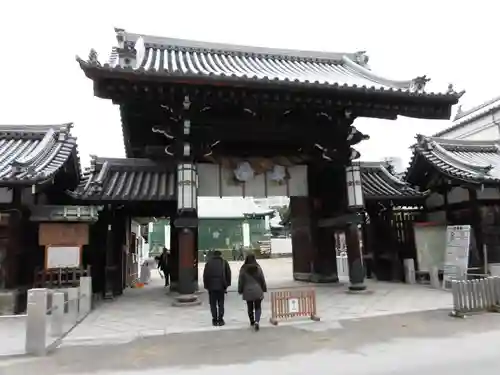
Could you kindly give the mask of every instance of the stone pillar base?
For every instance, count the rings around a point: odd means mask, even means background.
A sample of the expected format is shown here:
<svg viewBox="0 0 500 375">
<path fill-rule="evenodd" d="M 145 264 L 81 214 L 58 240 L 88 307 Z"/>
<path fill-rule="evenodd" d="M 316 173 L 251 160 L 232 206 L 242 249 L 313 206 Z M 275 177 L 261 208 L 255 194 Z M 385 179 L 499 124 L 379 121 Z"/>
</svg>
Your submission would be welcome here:
<svg viewBox="0 0 500 375">
<path fill-rule="evenodd" d="M 361 283 L 359 284 L 350 284 L 346 293 L 350 294 L 365 295 L 373 294 L 373 291 L 371 290 L 367 290 L 367 288 L 365 284 Z"/>
<path fill-rule="evenodd" d="M 186 295 L 182 295 L 176 296 L 174 302 L 171 304 L 176 307 L 184 307 L 197 306 L 201 305 L 201 301 L 196 294 L 188 294 Z"/>
<path fill-rule="evenodd" d="M 294 280 L 296 281 L 305 282 L 309 282 L 311 279 L 311 273 L 308 273 L 294 272 L 293 275 Z"/>
<path fill-rule="evenodd" d="M 294 272 L 293 277 L 295 281 L 305 282 L 318 283 L 330 283 L 335 284 L 339 283 L 339 279 L 337 274 L 323 275 L 315 273 L 302 273 Z"/>
<path fill-rule="evenodd" d="M 339 283 L 339 279 L 337 274 L 324 275 L 315 273 L 312 273 L 310 277 L 310 282 L 315 283 Z"/>
</svg>

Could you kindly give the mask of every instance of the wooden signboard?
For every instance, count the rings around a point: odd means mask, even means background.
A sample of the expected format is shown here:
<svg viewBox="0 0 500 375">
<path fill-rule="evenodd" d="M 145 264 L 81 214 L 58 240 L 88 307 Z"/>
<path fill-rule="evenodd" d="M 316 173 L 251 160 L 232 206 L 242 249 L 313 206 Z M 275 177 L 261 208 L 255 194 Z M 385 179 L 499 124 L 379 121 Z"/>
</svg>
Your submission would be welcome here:
<svg viewBox="0 0 500 375">
<path fill-rule="evenodd" d="M 81 266 L 82 246 L 88 244 L 89 239 L 88 224 L 84 223 L 39 223 L 39 244 L 45 246 L 45 269 L 70 268 L 78 268 Z"/>
<path fill-rule="evenodd" d="M 40 223 L 39 228 L 39 244 L 44 246 L 53 245 L 87 245 L 89 240 L 89 226 L 85 223 Z"/>
</svg>

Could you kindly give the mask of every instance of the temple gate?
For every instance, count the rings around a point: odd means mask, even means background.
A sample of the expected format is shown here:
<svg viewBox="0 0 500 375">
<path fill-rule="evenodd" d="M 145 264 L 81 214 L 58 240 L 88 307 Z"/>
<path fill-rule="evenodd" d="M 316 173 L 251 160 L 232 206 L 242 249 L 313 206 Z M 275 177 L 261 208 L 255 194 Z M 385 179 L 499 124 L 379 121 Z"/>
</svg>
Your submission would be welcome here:
<svg viewBox="0 0 500 375">
<path fill-rule="evenodd" d="M 352 146 L 369 138 L 353 126 L 355 119 L 361 117 L 396 119 L 398 115 L 418 118 L 449 119 L 452 104 L 456 104 L 461 94 L 450 88 L 445 92 L 425 93 L 426 76 L 406 81 L 393 81 L 377 75 L 368 68 L 368 57 L 364 52 L 348 53 L 332 53 L 284 50 L 187 41 L 128 33 L 116 28 L 117 44 L 106 63 L 101 63 L 95 51 L 90 52 L 88 59 L 76 58 L 85 75 L 94 82 L 94 95 L 110 100 L 120 108 L 127 160 L 101 160 L 71 195 L 75 201 L 103 205 L 102 220 L 94 226 L 99 238 L 104 238 L 106 291 L 123 287 L 123 275 L 119 267 L 129 236 L 127 223 L 131 216 L 170 216 L 172 224 L 171 239 L 172 254 L 177 266 L 172 279 L 184 302 L 197 288 L 197 197 L 201 195 L 265 196 L 280 193 L 291 197 L 291 217 L 293 232 L 294 276 L 318 282 L 337 282 L 333 229 L 340 226 L 346 233 L 352 290 L 364 290 L 364 269 L 357 226 L 363 221 L 365 211 L 360 166 L 355 160 L 361 156 Z"/>
<path fill-rule="evenodd" d="M 398 115 L 420 118 L 447 119 L 460 96 L 452 87 L 441 93 L 425 93 L 426 76 L 406 81 L 388 80 L 371 72 L 365 52 L 331 53 L 282 50 L 198 42 L 137 35 L 116 28 L 117 44 L 106 63 L 100 62 L 94 50 L 86 60 L 77 59 L 87 78 L 93 79 L 95 95 L 119 105 L 127 159 L 92 157 L 91 167 L 81 175 L 76 140 L 70 133 L 71 124 L 44 126 L 0 126 L 0 281 L 3 310 L 16 311 L 17 290 L 30 288 L 35 280 L 34 268 L 44 266 L 44 252 L 37 240 L 40 223 L 84 223 L 88 228 L 88 243 L 83 244 L 81 267 L 92 265 L 93 290 L 108 296 L 119 295 L 130 282 L 134 259 L 131 217 L 169 217 L 171 224 L 172 277 L 172 285 L 187 302 L 198 286 L 197 263 L 197 196 L 290 196 L 294 278 L 314 282 L 337 282 L 335 235 L 339 230 L 345 232 L 352 290 L 363 290 L 367 249 L 382 248 L 380 232 L 369 228 L 374 222 L 398 232 L 406 223 L 394 225 L 394 212 L 409 205 L 417 206 L 421 195 L 395 179 L 380 164 L 375 168 L 356 162 L 360 155 L 352 146 L 369 138 L 352 126 L 357 117 L 396 119 Z M 397 235 L 391 243 L 407 243 L 408 237 Z M 362 253 L 360 233 L 364 236 Z"/>
</svg>

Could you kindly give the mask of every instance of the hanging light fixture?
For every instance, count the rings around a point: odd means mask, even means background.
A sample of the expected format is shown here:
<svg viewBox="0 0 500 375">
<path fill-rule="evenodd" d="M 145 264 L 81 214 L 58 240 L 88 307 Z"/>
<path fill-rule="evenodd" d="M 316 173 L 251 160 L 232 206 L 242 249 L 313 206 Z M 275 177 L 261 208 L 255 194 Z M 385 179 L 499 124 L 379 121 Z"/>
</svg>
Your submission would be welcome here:
<svg viewBox="0 0 500 375">
<path fill-rule="evenodd" d="M 360 166 L 359 163 L 353 162 L 352 164 L 346 167 L 346 183 L 347 187 L 348 207 L 351 208 L 361 208 L 364 206 L 362 186 Z"/>
<path fill-rule="evenodd" d="M 177 171 L 177 181 L 178 187 L 177 191 L 178 199 L 178 210 L 196 210 L 197 206 L 197 197 L 198 177 L 195 165 L 190 163 L 185 163 L 183 164 L 179 164 Z"/>
</svg>

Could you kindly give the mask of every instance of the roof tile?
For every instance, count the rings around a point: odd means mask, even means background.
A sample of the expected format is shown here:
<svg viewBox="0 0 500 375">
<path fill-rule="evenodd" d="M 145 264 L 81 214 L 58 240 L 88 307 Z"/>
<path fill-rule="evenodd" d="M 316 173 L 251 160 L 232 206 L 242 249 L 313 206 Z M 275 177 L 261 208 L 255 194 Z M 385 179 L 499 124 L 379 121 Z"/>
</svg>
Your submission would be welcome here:
<svg viewBox="0 0 500 375">
<path fill-rule="evenodd" d="M 490 182 L 491 183 L 500 183 L 500 140 L 483 141 L 447 139 L 435 137 L 426 137 L 418 134 L 417 139 L 417 144 L 413 147 L 414 151 L 413 157 L 404 179 L 415 184 L 417 177 L 417 163 L 422 159 L 434 167 L 439 171 L 452 178 L 467 182 L 478 183 Z"/>
<path fill-rule="evenodd" d="M 108 63 L 101 66 L 93 50 L 87 62 L 77 57 L 82 69 L 93 68 L 114 71 L 124 71 L 142 74 L 154 74 L 166 76 L 215 77 L 247 81 L 280 82 L 292 85 L 316 85 L 335 88 L 346 88 L 390 92 L 402 92 L 418 95 L 424 94 L 425 86 L 429 79 L 423 76 L 403 81 L 391 80 L 378 75 L 371 71 L 368 66 L 368 57 L 363 51 L 354 53 L 333 53 L 277 49 L 212 43 L 141 35 L 126 32 L 122 29 L 116 29 L 119 46 L 112 49 Z M 449 96 L 458 99 L 462 94 L 449 89 L 438 93 L 426 93 L 426 95 Z M 124 63 L 127 59 L 131 63 Z M 134 58 L 138 61 L 132 62 Z"/>
<path fill-rule="evenodd" d="M 93 156 L 91 162 L 91 166 L 84 175 L 83 181 L 77 189 L 69 194 L 77 199 L 103 202 L 108 201 L 161 201 L 174 199 L 175 189 L 173 171 L 168 165 L 154 162 L 148 159 L 131 159 L 98 158 Z"/>
<path fill-rule="evenodd" d="M 361 162 L 360 165 L 361 169 L 362 187 L 365 200 L 379 200 L 390 199 L 392 200 L 414 198 L 422 198 L 424 194 L 412 188 L 406 183 L 390 173 L 388 163 L 380 162 Z"/>
<path fill-rule="evenodd" d="M 31 185 L 45 182 L 53 178 L 56 174 L 73 156 L 76 168 L 76 175 L 80 174 L 76 140 L 70 133 L 73 124 L 65 124 L 61 125 L 0 125 L 0 184 L 4 185 L 19 184 Z"/>
</svg>

